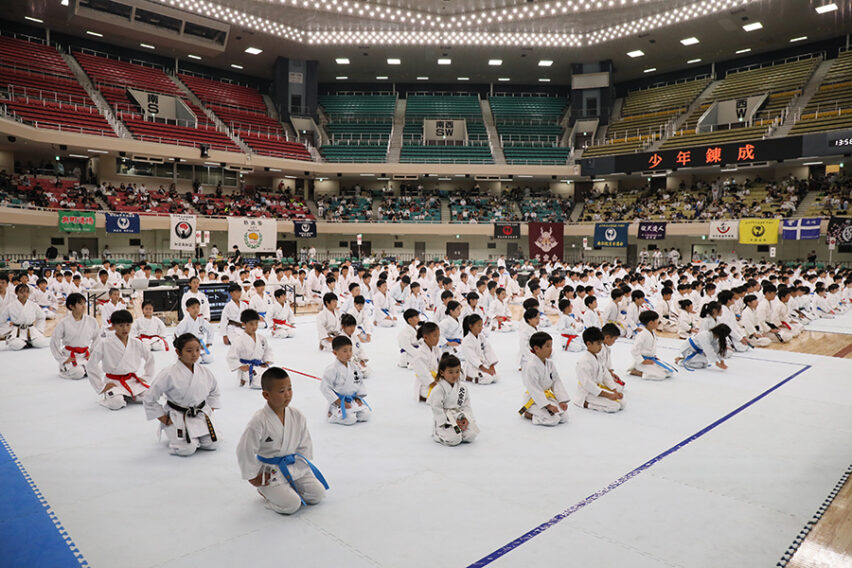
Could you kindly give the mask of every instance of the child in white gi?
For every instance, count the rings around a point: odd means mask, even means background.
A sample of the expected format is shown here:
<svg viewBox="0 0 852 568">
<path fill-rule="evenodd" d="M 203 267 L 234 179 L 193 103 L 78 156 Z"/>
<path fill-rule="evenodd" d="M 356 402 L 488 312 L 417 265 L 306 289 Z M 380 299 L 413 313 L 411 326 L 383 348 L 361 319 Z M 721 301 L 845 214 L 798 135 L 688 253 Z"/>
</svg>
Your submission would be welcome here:
<svg viewBox="0 0 852 568">
<path fill-rule="evenodd" d="M 609 413 L 616 412 L 624 408 L 624 403 L 622 389 L 613 379 L 608 369 L 606 369 L 600 356 L 603 346 L 604 336 L 600 329 L 592 327 L 587 329 L 583 332 L 583 341 L 587 350 L 576 363 L 577 385 L 572 401 L 576 406 Z"/>
<path fill-rule="evenodd" d="M 359 337 L 362 342 L 367 343 L 371 341 L 371 336 L 373 324 L 373 318 L 369 310 L 366 306 L 366 299 L 361 295 L 357 295 L 352 298 L 352 305 L 347 313 L 355 317 L 356 325 L 358 329 Z"/>
<path fill-rule="evenodd" d="M 656 339 L 655 332 L 659 324 L 659 318 L 656 312 L 652 310 L 648 310 L 641 313 L 639 317 L 640 327 L 634 338 L 634 344 L 631 350 L 633 360 L 629 371 L 631 375 L 639 376 L 647 380 L 661 380 L 670 378 L 675 370 L 670 365 L 659 360 L 657 356 Z"/>
<path fill-rule="evenodd" d="M 530 338 L 538 331 L 541 315 L 537 308 L 528 308 L 523 315 L 523 321 L 519 323 L 519 345 L 518 370 L 521 371 L 525 365 L 527 360 L 531 355 L 529 344 Z"/>
<path fill-rule="evenodd" d="M 557 331 L 564 340 L 563 349 L 570 352 L 579 352 L 583 350 L 584 346 L 581 338 L 584 327 L 581 321 L 576 318 L 572 312 L 572 304 L 570 300 L 564 298 L 559 300 L 558 307 L 560 315 L 557 325 Z"/>
<path fill-rule="evenodd" d="M 29 299 L 30 287 L 24 283 L 15 286 L 15 297 L 10 299 L 0 310 L 0 322 L 8 322 L 11 327 L 9 334 L 6 338 L 6 345 L 9 350 L 19 350 L 25 347 L 44 348 L 49 346 L 50 341 L 44 334 L 46 321 L 45 314 L 37 304 Z"/>
<path fill-rule="evenodd" d="M 488 317 L 492 331 L 505 333 L 517 330 L 517 322 L 512 321 L 511 314 L 508 307 L 508 294 L 504 288 L 497 288 L 496 293 L 496 299 L 489 304 Z"/>
<path fill-rule="evenodd" d="M 269 367 L 272 363 L 272 352 L 267 338 L 257 333 L 260 317 L 255 310 L 245 309 L 240 316 L 243 327 L 242 331 L 232 335 L 231 342 L 227 357 L 228 366 L 232 371 L 236 371 L 240 382 L 240 387 L 248 384 L 249 388 L 260 389 L 261 385 L 259 379 L 259 368 Z"/>
<path fill-rule="evenodd" d="M 202 304 L 197 298 L 191 297 L 186 299 L 184 306 L 184 317 L 179 323 L 175 329 L 175 338 L 187 333 L 193 334 L 199 341 L 202 349 L 201 358 L 201 364 L 207 364 L 212 363 L 213 356 L 210 350 L 212 347 L 214 331 L 211 324 L 201 315 L 202 309 Z"/>
<path fill-rule="evenodd" d="M 484 332 L 484 323 L 481 317 L 475 313 L 464 318 L 463 325 L 463 332 L 464 336 L 461 343 L 461 348 L 463 364 L 463 374 L 464 380 L 480 384 L 490 384 L 498 381 L 499 377 L 496 371 L 497 357 L 492 347 L 488 342 Z"/>
<path fill-rule="evenodd" d="M 334 424 L 353 425 L 357 422 L 365 422 L 369 420 L 371 415 L 371 410 L 364 400 L 366 393 L 363 382 L 363 374 L 352 361 L 352 344 L 349 338 L 339 335 L 332 342 L 332 348 L 336 359 L 326 368 L 322 376 L 321 391 L 329 403 L 328 410 L 328 421 Z"/>
<path fill-rule="evenodd" d="M 141 401 L 140 396 L 149 388 L 149 384 L 154 372 L 154 360 L 150 351 L 137 339 L 130 336 L 133 318 L 128 310 L 119 310 L 111 314 L 113 333 L 108 334 L 96 343 L 91 355 L 87 369 L 89 381 L 99 396 L 99 404 L 111 410 L 116 410 L 126 407 L 128 398 L 132 401 Z"/>
<path fill-rule="evenodd" d="M 351 314 L 343 314 L 341 317 L 341 330 L 342 334 L 349 338 L 352 343 L 352 364 L 359 368 L 363 374 L 363 378 L 369 378 L 372 372 L 371 368 L 368 365 L 368 359 L 357 333 L 357 327 L 355 319 Z"/>
<path fill-rule="evenodd" d="M 228 288 L 230 299 L 223 308 L 220 318 L 220 330 L 223 336 L 223 341 L 226 346 L 231 344 L 230 335 L 237 336 L 242 329 L 242 325 L 240 317 L 246 306 L 241 300 L 242 296 L 242 289 L 238 283 L 231 283 Z"/>
<path fill-rule="evenodd" d="M 116 311 L 129 309 L 127 305 L 121 298 L 121 294 L 119 288 L 109 288 L 109 299 L 105 304 L 101 305 L 101 323 L 104 330 L 111 329 L 111 316 Z"/>
<path fill-rule="evenodd" d="M 403 318 L 406 323 L 402 326 L 397 338 L 400 352 L 400 358 L 398 364 L 399 367 L 408 368 L 413 356 L 415 355 L 417 347 L 417 329 L 419 322 L 419 314 L 416 310 L 410 309 L 403 312 Z"/>
<path fill-rule="evenodd" d="M 450 446 L 456 446 L 464 442 L 473 442 L 479 433 L 479 429 L 473 416 L 470 401 L 470 394 L 468 389 L 461 380 L 461 364 L 458 358 L 448 354 L 444 354 L 439 364 L 436 377 L 430 388 L 427 403 L 432 408 L 433 418 L 433 438 L 436 442 Z"/>
<path fill-rule="evenodd" d="M 160 428 L 166 432 L 170 452 L 175 455 L 184 456 L 192 455 L 199 449 L 214 450 L 219 442 L 213 420 L 213 410 L 221 407 L 220 392 L 213 372 L 199 364 L 202 352 L 201 344 L 197 337 L 189 332 L 175 338 L 174 346 L 178 361 L 160 372 L 142 398 L 148 420 L 160 420 Z M 161 398 L 165 398 L 165 404 L 161 404 Z"/>
<path fill-rule="evenodd" d="M 67 315 L 59 321 L 54 330 L 50 340 L 50 348 L 54 357 L 59 364 L 59 377 L 67 379 L 81 379 L 86 377 L 88 360 L 95 343 L 100 336 L 101 330 L 96 319 L 86 314 L 87 302 L 83 294 L 73 293 L 67 296 L 66 301 Z"/>
<path fill-rule="evenodd" d="M 334 337 L 340 334 L 340 313 L 337 309 L 337 296 L 330 292 L 323 295 L 323 308 L 317 316 L 316 321 L 320 351 L 326 351 L 331 349 L 331 344 Z"/>
<path fill-rule="evenodd" d="M 772 340 L 761 332 L 761 327 L 756 314 L 756 310 L 758 306 L 758 300 L 756 296 L 752 294 L 748 294 L 743 299 L 745 307 L 741 316 L 740 323 L 744 329 L 744 332 L 749 341 L 759 346 L 764 347 L 770 344 Z"/>
<path fill-rule="evenodd" d="M 46 279 L 42 278 L 38 278 L 36 286 L 32 291 L 32 299 L 43 311 L 47 320 L 55 319 L 57 314 L 58 303 L 52 292 L 48 288 L 48 283 Z"/>
<path fill-rule="evenodd" d="M 253 284 L 253 292 L 249 299 L 249 308 L 254 309 L 261 316 L 260 324 L 264 329 L 268 328 L 267 322 L 269 313 L 272 307 L 272 299 L 267 293 L 265 289 L 265 282 L 262 280 L 255 280 Z"/>
<path fill-rule="evenodd" d="M 678 335 L 681 339 L 686 339 L 698 331 L 698 319 L 697 314 L 694 312 L 692 300 L 684 299 L 679 302 L 680 312 L 679 310 L 677 327 Z"/>
<path fill-rule="evenodd" d="M 522 372 L 523 383 L 526 389 L 524 404 L 519 411 L 520 416 L 531 420 L 536 425 L 554 426 L 568 421 L 567 409 L 570 398 L 551 358 L 553 347 L 552 337 L 547 332 L 536 332 L 529 338 L 529 344 L 532 354 L 527 360 Z"/>
<path fill-rule="evenodd" d="M 376 291 L 373 298 L 374 309 L 375 325 L 379 327 L 395 327 L 397 320 L 395 315 L 394 302 L 389 298 L 387 290 L 387 281 L 382 279 L 378 281 Z"/>
<path fill-rule="evenodd" d="M 320 472 L 310 461 L 313 457 L 313 447 L 304 414 L 289 405 L 292 399 L 292 387 L 290 379 L 283 369 L 273 367 L 265 370 L 261 378 L 262 392 L 267 404 L 252 417 L 238 443 L 236 453 L 242 477 L 255 487 L 264 500 L 267 508 L 281 514 L 293 514 L 304 505 L 319 503 L 325 495 L 328 485 Z"/>
<path fill-rule="evenodd" d="M 415 397 L 421 402 L 426 402 L 428 396 L 434 382 L 443 352 L 438 346 L 440 342 L 440 328 L 435 322 L 425 322 L 417 329 L 417 347 L 410 363 L 410 367 L 415 373 Z"/>
<path fill-rule="evenodd" d="M 597 355 L 600 360 L 603 367 L 610 376 L 616 385 L 623 389 L 626 386 L 624 381 L 614 371 L 611 358 L 611 347 L 620 336 L 622 331 L 616 324 L 608 323 L 602 327 L 603 341 L 601 350 Z"/>
<path fill-rule="evenodd" d="M 446 316 L 439 323 L 441 330 L 443 341 L 442 349 L 446 352 L 461 358 L 461 344 L 463 336 L 463 331 L 461 323 L 459 319 L 462 309 L 461 304 L 454 300 L 447 303 Z"/>
<path fill-rule="evenodd" d="M 681 354 L 674 362 L 692 370 L 705 368 L 712 364 L 724 370 L 728 368 L 724 360 L 727 350 L 727 346 L 731 331 L 727 324 L 720 324 L 711 329 L 700 332 L 685 341 L 681 349 Z"/>
<path fill-rule="evenodd" d="M 271 336 L 274 338 L 291 338 L 295 336 L 294 315 L 286 296 L 286 289 L 280 288 L 274 292 L 274 300 L 269 314 L 268 321 L 271 321 Z"/>
<path fill-rule="evenodd" d="M 151 301 L 146 300 L 142 302 L 142 309 L 143 317 L 135 320 L 131 329 L 131 336 L 135 337 L 140 340 L 150 351 L 168 351 L 168 344 L 165 339 L 166 329 L 164 322 L 159 318 L 154 315 L 154 307 Z"/>
</svg>

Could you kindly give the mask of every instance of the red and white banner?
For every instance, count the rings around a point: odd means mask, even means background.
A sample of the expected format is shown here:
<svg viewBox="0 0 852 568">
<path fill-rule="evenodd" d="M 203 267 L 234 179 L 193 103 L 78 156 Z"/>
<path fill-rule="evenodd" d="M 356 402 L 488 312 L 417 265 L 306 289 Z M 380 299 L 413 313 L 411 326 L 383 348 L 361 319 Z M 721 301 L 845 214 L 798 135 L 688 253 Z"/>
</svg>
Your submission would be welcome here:
<svg viewBox="0 0 852 568">
<path fill-rule="evenodd" d="M 547 223 L 533 222 L 528 224 L 529 250 L 529 257 L 544 262 L 549 261 L 562 260 L 564 256 L 564 223 Z"/>
<path fill-rule="evenodd" d="M 729 220 L 727 221 L 710 221 L 709 239 L 714 240 L 739 240 L 739 220 Z"/>
</svg>

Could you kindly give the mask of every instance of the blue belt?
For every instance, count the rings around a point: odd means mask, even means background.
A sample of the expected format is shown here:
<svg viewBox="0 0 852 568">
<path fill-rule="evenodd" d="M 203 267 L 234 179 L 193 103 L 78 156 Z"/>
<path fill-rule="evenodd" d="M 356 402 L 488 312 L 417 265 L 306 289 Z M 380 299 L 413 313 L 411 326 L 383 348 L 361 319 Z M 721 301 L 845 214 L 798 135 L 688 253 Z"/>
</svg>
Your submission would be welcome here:
<svg viewBox="0 0 852 568">
<path fill-rule="evenodd" d="M 667 371 L 672 373 L 677 372 L 677 369 L 665 363 L 660 360 L 655 356 L 643 356 L 643 359 L 653 361 L 657 365 L 661 367 Z"/>
<path fill-rule="evenodd" d="M 202 339 L 201 338 L 200 343 L 201 345 L 205 353 L 205 354 L 210 355 L 210 352 L 207 346 L 206 347 L 206 342 Z"/>
<path fill-rule="evenodd" d="M 392 317 L 388 309 L 382 308 L 381 311 L 388 317 Z"/>
<path fill-rule="evenodd" d="M 686 366 L 686 363 L 693 358 L 700 354 L 704 354 L 704 351 L 696 345 L 692 337 L 688 338 L 688 342 L 694 351 L 683 360 L 684 366 L 687 370 L 691 371 L 693 370 Z"/>
<path fill-rule="evenodd" d="M 294 481 L 288 469 L 287 465 L 294 465 L 296 458 L 301 458 L 308 466 L 313 474 L 328 491 L 329 485 L 322 474 L 311 461 L 301 454 L 295 453 L 283 456 L 269 458 L 258 455 L 256 457 L 261 462 L 270 465 L 278 466 L 288 483 L 300 497 L 302 505 L 307 505 L 296 488 Z"/>
<path fill-rule="evenodd" d="M 240 359 L 239 362 L 245 365 L 249 365 L 249 384 L 251 385 L 253 382 L 253 378 L 255 374 L 254 370 L 256 366 L 262 366 L 264 363 L 264 361 L 257 359 Z"/>
<path fill-rule="evenodd" d="M 338 397 L 342 414 L 342 418 L 346 419 L 347 413 L 345 403 L 352 403 L 357 398 L 361 400 L 368 409 L 372 410 L 368 403 L 364 399 L 366 395 L 361 396 L 355 395 L 343 395 L 335 393 Z"/>
<path fill-rule="evenodd" d="M 264 311 L 262 312 L 258 312 L 259 315 L 263 318 L 265 318 L 267 313 L 268 312 Z"/>
</svg>

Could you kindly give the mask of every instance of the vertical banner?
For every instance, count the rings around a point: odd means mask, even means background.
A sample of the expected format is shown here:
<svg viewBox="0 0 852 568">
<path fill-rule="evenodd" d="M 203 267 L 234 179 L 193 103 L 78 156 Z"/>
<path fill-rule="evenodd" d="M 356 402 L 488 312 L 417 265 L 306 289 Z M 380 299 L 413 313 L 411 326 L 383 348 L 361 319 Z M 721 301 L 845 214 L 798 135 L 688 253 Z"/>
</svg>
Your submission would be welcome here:
<svg viewBox="0 0 852 568">
<path fill-rule="evenodd" d="M 773 244 L 777 244 L 779 228 L 780 223 L 779 219 L 741 219 L 739 226 L 739 242 L 742 244 L 753 244 L 758 245 Z"/>
<path fill-rule="evenodd" d="M 549 223 L 531 222 L 529 225 L 528 241 L 529 245 L 529 257 L 544 262 L 551 260 L 562 260 L 564 253 L 564 223 Z"/>
<path fill-rule="evenodd" d="M 644 240 L 660 240 L 665 239 L 666 233 L 666 222 L 640 222 L 638 230 L 638 238 Z"/>
<path fill-rule="evenodd" d="M 626 247 L 628 243 L 628 229 L 629 223 L 623 222 L 615 222 L 611 223 L 596 223 L 594 234 L 594 247 Z"/>
<path fill-rule="evenodd" d="M 852 217 L 848 217 L 844 218 L 840 217 L 831 217 L 827 230 L 827 242 L 833 237 L 838 245 L 847 245 L 852 244 Z"/>
<path fill-rule="evenodd" d="M 735 220 L 731 221 L 710 221 L 709 239 L 714 240 L 736 240 L 739 236 L 739 225 L 738 221 Z"/>
<path fill-rule="evenodd" d="M 58 230 L 73 233 L 93 233 L 96 231 L 95 220 L 95 214 L 90 212 L 66 211 L 58 211 Z"/>
<path fill-rule="evenodd" d="M 266 218 L 234 217 L 228 217 L 228 249 L 236 245 L 239 249 L 257 252 L 275 252 L 277 224 L 276 219 Z"/>
<path fill-rule="evenodd" d="M 183 250 L 194 251 L 195 247 L 196 216 L 192 215 L 172 214 L 170 217 L 170 250 Z"/>
<path fill-rule="evenodd" d="M 140 233 L 140 218 L 138 214 L 134 213 L 105 213 L 106 222 L 105 227 L 107 233 Z"/>
</svg>

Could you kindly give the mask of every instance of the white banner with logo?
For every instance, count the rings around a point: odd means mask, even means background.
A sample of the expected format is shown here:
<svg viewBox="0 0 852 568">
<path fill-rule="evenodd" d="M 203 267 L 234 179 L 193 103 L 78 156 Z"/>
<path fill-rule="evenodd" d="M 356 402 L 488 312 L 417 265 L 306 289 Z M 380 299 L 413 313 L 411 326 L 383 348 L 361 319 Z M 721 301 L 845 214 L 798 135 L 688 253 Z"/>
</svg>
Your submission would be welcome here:
<svg viewBox="0 0 852 568">
<path fill-rule="evenodd" d="M 243 252 L 274 252 L 276 247 L 277 223 L 275 219 L 267 218 L 233 217 L 228 217 L 228 248 L 232 249 L 235 244 Z"/>
<path fill-rule="evenodd" d="M 726 221 L 710 221 L 709 239 L 714 240 L 739 240 L 739 220 L 728 220 Z"/>
<path fill-rule="evenodd" d="M 196 216 L 192 215 L 184 215 L 172 214 L 170 217 L 170 246 L 171 250 L 185 250 L 194 251 L 196 243 Z"/>
</svg>

